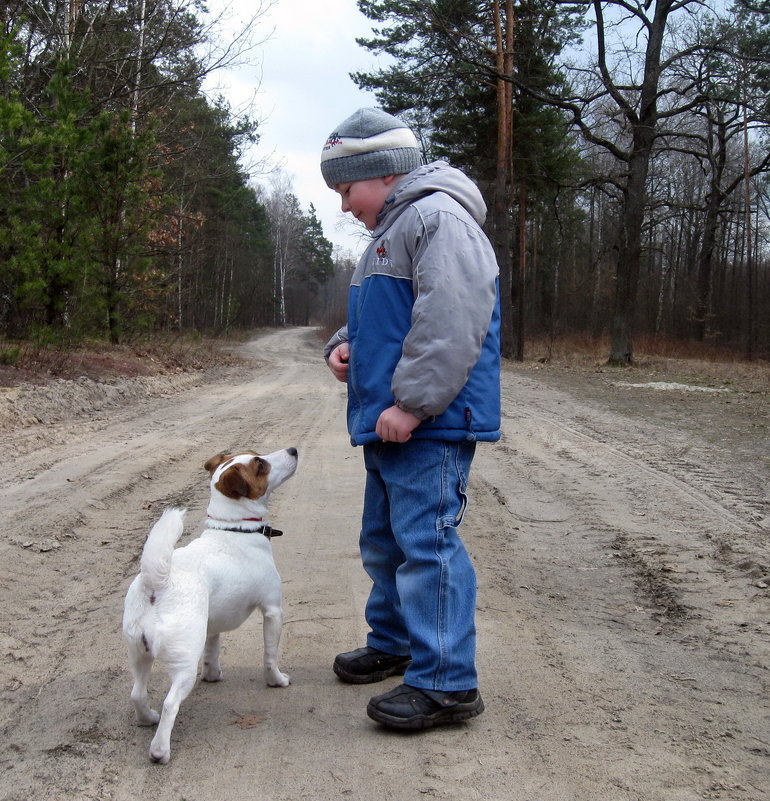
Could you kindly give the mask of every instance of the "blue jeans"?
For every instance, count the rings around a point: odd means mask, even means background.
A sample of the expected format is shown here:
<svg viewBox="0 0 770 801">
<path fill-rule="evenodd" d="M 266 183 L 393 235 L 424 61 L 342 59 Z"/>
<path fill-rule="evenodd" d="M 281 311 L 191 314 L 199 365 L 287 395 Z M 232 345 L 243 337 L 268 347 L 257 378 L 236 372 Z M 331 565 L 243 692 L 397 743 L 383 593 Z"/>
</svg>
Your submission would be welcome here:
<svg viewBox="0 0 770 801">
<path fill-rule="evenodd" d="M 476 443 L 413 439 L 404 444 L 380 443 L 364 446 L 364 461 L 367 472 L 360 546 L 363 566 L 374 583 L 366 606 L 366 619 L 371 629 L 366 644 L 390 654 L 411 654 L 413 660 L 404 677 L 405 684 L 425 689 L 456 691 L 476 688 L 475 649 L 475 618 L 476 578 L 474 568 L 458 534 L 467 503 L 466 488 Z"/>
</svg>

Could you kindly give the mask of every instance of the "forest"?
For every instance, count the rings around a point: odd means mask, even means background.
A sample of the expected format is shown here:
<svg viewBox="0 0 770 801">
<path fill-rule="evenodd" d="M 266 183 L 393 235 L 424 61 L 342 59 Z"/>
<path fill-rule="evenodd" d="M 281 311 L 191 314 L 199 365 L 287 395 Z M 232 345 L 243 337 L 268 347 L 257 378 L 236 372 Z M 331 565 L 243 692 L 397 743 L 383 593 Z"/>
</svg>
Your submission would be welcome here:
<svg viewBox="0 0 770 801">
<path fill-rule="evenodd" d="M 523 359 L 530 339 L 567 336 L 606 342 L 609 363 L 630 364 L 641 338 L 702 345 L 745 359 L 770 358 L 770 2 L 685 0 L 358 0 L 373 32 L 357 42 L 387 66 L 350 77 L 416 130 L 426 161 L 442 158 L 467 172 L 480 185 L 489 209 L 487 230 L 500 262 L 505 358 Z M 342 320 L 352 255 L 332 249 L 313 208 L 303 209 L 285 180 L 258 185 L 243 158 L 248 145 L 259 139 L 259 124 L 202 91 L 207 74 L 259 54 L 260 2 L 235 39 L 222 47 L 212 18 L 197 0 L 5 0 L 0 9 L 0 343 L 26 339 L 56 343 L 90 337 L 117 344 L 151 331 L 226 332 L 281 325 L 334 325 Z"/>
<path fill-rule="evenodd" d="M 54 343 L 92 337 L 119 344 L 143 332 L 164 329 L 203 332 L 308 323 L 320 288 L 333 270 L 331 252 L 313 208 L 304 210 L 279 175 L 265 188 L 254 183 L 243 160 L 244 148 L 260 136 L 255 121 L 233 113 L 222 98 L 209 99 L 201 88 L 207 75 L 244 59 L 258 47 L 260 5 L 234 42 L 220 46 L 217 28 L 200 3 L 187 0 L 59 0 L 32 2 L 11 0 L 0 5 L 0 136 L 0 333 L 7 339 L 28 337 Z"/>
</svg>

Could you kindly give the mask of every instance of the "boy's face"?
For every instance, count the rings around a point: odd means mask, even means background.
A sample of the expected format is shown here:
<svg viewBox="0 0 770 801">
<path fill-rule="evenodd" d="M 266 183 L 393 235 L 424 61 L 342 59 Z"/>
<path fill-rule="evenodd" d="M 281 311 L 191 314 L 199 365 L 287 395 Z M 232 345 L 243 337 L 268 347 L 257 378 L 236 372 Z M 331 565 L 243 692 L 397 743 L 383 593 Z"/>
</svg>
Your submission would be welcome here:
<svg viewBox="0 0 770 801">
<path fill-rule="evenodd" d="M 390 175 L 387 176 L 337 184 L 332 188 L 341 195 L 341 207 L 343 212 L 350 212 L 357 219 L 364 223 L 369 230 L 374 230 L 378 213 L 382 210 L 385 201 L 393 189 L 396 176 Z"/>
</svg>

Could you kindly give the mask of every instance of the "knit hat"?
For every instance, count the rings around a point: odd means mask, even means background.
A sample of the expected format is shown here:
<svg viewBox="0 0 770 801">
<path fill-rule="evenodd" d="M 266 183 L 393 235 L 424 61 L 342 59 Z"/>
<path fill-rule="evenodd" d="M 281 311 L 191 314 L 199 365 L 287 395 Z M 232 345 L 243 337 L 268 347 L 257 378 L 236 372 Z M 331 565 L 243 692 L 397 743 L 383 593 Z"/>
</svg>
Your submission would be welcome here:
<svg viewBox="0 0 770 801">
<path fill-rule="evenodd" d="M 416 138 L 411 130 L 405 123 L 377 108 L 364 108 L 358 110 L 339 125 L 326 141 L 321 156 L 321 172 L 328 186 L 332 187 L 338 184 L 375 178 L 393 174 L 406 174 L 421 165 L 421 155 Z"/>
</svg>

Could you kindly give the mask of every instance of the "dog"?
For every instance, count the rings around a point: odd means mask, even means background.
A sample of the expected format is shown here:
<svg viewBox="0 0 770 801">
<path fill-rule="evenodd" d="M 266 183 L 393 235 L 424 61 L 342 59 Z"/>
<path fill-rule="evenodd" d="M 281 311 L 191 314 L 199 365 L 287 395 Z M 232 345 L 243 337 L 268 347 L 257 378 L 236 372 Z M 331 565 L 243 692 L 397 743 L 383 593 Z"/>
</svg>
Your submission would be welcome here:
<svg viewBox="0 0 770 801">
<path fill-rule="evenodd" d="M 219 661 L 220 633 L 238 628 L 257 607 L 263 615 L 264 673 L 268 687 L 287 687 L 291 678 L 278 669 L 278 650 L 282 625 L 282 584 L 272 556 L 271 537 L 282 533 L 267 523 L 267 503 L 270 493 L 295 473 L 299 455 L 294 447 L 262 456 L 252 451 L 235 454 L 220 454 L 207 460 L 204 466 L 211 476 L 207 526 L 200 536 L 181 549 L 174 547 L 182 533 L 185 509 L 166 509 L 153 527 L 143 548 L 139 573 L 128 589 L 124 604 L 123 634 L 127 644 L 133 683 L 131 696 L 139 726 L 159 725 L 149 749 L 150 760 L 166 765 L 171 757 L 170 738 L 180 705 L 195 686 L 200 660 L 204 660 L 200 678 L 210 683 L 223 679 Z M 171 682 L 160 716 L 148 703 L 148 681 L 154 660 L 165 666 Z"/>
</svg>

